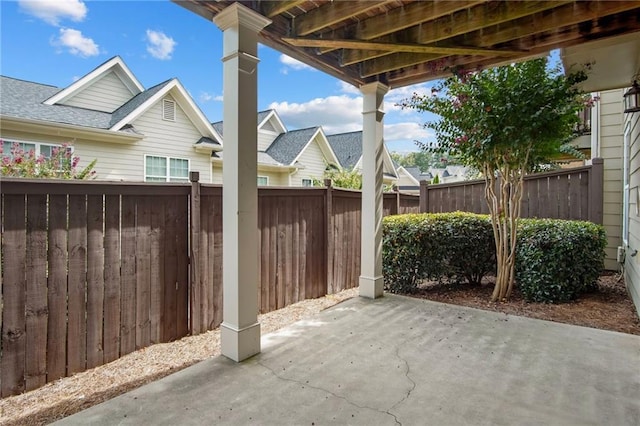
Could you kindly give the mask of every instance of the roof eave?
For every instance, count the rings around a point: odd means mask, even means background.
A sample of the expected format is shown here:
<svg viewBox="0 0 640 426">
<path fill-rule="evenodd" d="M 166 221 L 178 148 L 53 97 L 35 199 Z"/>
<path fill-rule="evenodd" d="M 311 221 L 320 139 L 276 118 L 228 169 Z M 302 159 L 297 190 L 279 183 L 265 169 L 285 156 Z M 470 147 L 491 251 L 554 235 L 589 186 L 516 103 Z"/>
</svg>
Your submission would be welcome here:
<svg viewBox="0 0 640 426">
<path fill-rule="evenodd" d="M 94 128 L 63 123 L 50 122 L 46 121 L 15 117 L 0 116 L 3 130 L 26 131 L 46 135 L 51 134 L 51 129 L 58 130 L 57 136 L 77 138 L 93 138 L 100 137 L 100 141 L 116 143 L 134 143 L 144 138 L 144 135 L 125 132 Z"/>
</svg>

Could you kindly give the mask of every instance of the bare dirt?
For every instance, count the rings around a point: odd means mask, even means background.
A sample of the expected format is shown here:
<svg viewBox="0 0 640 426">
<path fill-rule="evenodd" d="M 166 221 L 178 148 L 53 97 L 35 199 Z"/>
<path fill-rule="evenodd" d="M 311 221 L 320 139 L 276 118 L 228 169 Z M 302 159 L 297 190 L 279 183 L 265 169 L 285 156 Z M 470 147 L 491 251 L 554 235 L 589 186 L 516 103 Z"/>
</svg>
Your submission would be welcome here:
<svg viewBox="0 0 640 426">
<path fill-rule="evenodd" d="M 568 303 L 556 304 L 526 302 L 516 288 L 509 302 L 490 302 L 490 298 L 493 288 L 493 282 L 487 281 L 481 285 L 424 283 L 420 288 L 418 292 L 410 296 L 446 303 L 515 315 L 631 334 L 640 335 L 640 320 L 621 277 L 616 273 L 607 271 L 598 278 L 598 291 L 581 295 L 577 300 Z"/>
</svg>

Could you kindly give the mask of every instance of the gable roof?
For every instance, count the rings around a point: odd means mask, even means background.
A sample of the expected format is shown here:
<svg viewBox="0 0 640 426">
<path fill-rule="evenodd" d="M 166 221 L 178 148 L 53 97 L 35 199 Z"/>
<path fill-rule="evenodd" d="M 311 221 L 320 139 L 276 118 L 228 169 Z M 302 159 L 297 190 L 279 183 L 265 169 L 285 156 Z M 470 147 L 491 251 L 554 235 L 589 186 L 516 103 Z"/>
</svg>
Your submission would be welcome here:
<svg viewBox="0 0 640 426">
<path fill-rule="evenodd" d="M 172 80 L 168 80 L 140 93 L 139 93 L 112 113 L 110 124 L 112 126 L 124 119 L 145 102 L 168 84 Z"/>
<path fill-rule="evenodd" d="M 357 168 L 362 159 L 363 131 L 356 131 L 340 134 L 328 135 L 327 139 L 331 147 L 336 154 L 343 168 L 352 169 Z M 383 163 L 387 169 L 384 173 L 385 176 L 396 178 L 396 169 L 385 145 L 383 143 Z"/>
<path fill-rule="evenodd" d="M 271 109 L 269 110 L 261 111 L 257 113 L 257 124 L 258 130 L 266 123 L 275 118 L 280 128 L 281 127 L 283 132 L 287 132 L 287 129 L 275 110 Z M 212 122 L 211 124 L 218 134 L 223 137 L 223 121 Z"/>
<path fill-rule="evenodd" d="M 113 70 L 130 92 L 134 96 L 143 91 L 144 87 L 136 78 L 119 56 L 115 56 L 97 67 L 93 70 L 69 86 L 44 101 L 45 105 L 53 105 L 64 102 L 72 97 L 90 85 L 95 81 L 100 78 L 108 72 Z"/>
<path fill-rule="evenodd" d="M 293 163 L 294 161 L 315 136 L 317 132 L 321 131 L 320 127 L 316 126 L 310 128 L 295 130 L 280 134 L 271 144 L 265 152 L 280 163 L 289 165 Z"/>
<path fill-rule="evenodd" d="M 341 134 L 327 135 L 327 139 L 331 147 L 336 155 L 341 166 L 347 169 L 354 169 L 362 155 L 362 131 L 356 131 Z"/>
<path fill-rule="evenodd" d="M 111 117 L 110 113 L 63 105 L 48 105 L 43 102 L 61 90 L 53 86 L 16 79 L 10 77 L 0 76 L 0 115 L 8 117 L 35 120 L 101 129 L 109 128 Z"/>
<path fill-rule="evenodd" d="M 423 172 L 418 168 L 420 167 L 405 167 L 399 166 L 398 170 L 402 169 L 407 172 L 408 176 L 409 175 L 418 182 L 425 180 L 430 181 L 433 177 L 431 173 L 427 171 L 428 172 Z"/>
</svg>

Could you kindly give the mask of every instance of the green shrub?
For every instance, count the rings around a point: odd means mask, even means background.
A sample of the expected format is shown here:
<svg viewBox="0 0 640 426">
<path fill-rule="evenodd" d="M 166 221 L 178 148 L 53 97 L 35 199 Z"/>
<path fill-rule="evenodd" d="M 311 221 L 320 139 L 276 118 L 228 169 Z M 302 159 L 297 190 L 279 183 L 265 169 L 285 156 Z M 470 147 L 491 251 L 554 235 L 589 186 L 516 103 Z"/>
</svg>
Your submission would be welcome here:
<svg viewBox="0 0 640 426">
<path fill-rule="evenodd" d="M 444 279 L 456 282 L 464 280 L 473 283 L 479 283 L 483 276 L 495 269 L 495 249 L 492 229 L 489 216 L 456 212 L 454 213 L 397 215 L 384 218 L 383 224 L 383 272 L 385 279 L 385 287 L 388 291 L 396 293 L 409 293 L 415 290 L 420 281 L 426 278 L 440 281 Z"/>
<path fill-rule="evenodd" d="M 603 268 L 604 250 L 606 243 L 606 235 L 603 227 L 589 222 L 545 219 L 521 219 L 518 232 L 518 240 L 516 252 L 516 283 L 527 301 L 555 303 L 574 299 L 581 293 L 594 290 L 597 286 L 596 281 Z"/>
</svg>

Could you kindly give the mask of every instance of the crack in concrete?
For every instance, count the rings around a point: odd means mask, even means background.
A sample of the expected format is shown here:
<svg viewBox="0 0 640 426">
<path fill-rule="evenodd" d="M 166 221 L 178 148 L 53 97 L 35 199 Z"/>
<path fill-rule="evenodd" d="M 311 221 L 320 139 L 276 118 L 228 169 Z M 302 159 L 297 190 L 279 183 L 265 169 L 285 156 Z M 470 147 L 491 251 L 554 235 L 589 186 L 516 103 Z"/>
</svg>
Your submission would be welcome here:
<svg viewBox="0 0 640 426">
<path fill-rule="evenodd" d="M 410 366 L 407 360 L 403 358 L 400 354 L 401 348 L 413 339 L 411 338 L 407 338 L 401 343 L 396 347 L 395 356 L 405 364 L 405 376 L 412 385 L 411 387 L 404 396 L 404 397 L 397 402 L 387 410 L 387 413 L 394 417 L 397 424 L 401 426 L 402 424 L 393 413 L 389 412 L 399 405 L 408 399 L 413 391 L 416 389 L 417 384 L 409 375 L 411 371 Z"/>
<path fill-rule="evenodd" d="M 392 417 L 397 425 L 401 425 L 394 414 L 387 412 L 390 410 L 383 411 L 373 407 L 365 406 L 360 405 L 350 400 L 346 397 L 337 394 L 327 389 L 309 384 L 308 382 L 304 382 L 295 379 L 284 377 L 278 374 L 275 370 L 259 361 L 256 363 L 263 367 L 272 373 L 278 379 L 294 383 L 327 393 L 334 397 L 342 400 L 353 406 L 361 409 L 365 409 L 388 415 Z"/>
</svg>

